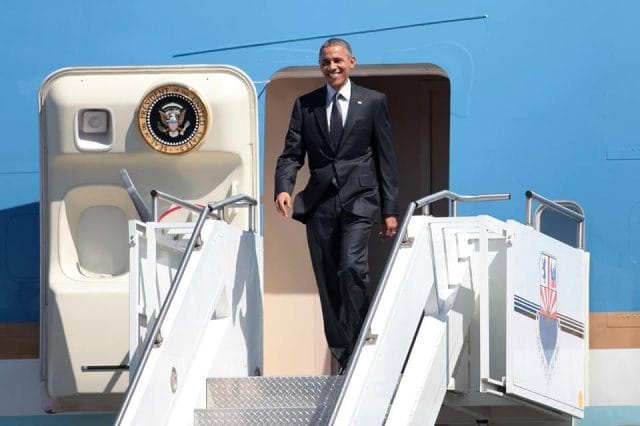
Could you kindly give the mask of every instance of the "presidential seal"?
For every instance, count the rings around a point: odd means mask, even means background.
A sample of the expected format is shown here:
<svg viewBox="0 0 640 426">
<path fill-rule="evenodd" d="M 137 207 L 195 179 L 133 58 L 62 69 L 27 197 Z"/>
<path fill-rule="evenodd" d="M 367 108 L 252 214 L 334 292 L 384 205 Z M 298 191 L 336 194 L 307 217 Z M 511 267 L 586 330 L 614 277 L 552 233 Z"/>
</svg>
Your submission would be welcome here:
<svg viewBox="0 0 640 426">
<path fill-rule="evenodd" d="M 137 115 L 138 126 L 144 139 L 153 149 L 166 154 L 179 154 L 189 152 L 203 141 L 209 123 L 207 106 L 191 88 L 176 84 L 167 84 L 154 89 L 143 98 L 140 104 Z"/>
</svg>

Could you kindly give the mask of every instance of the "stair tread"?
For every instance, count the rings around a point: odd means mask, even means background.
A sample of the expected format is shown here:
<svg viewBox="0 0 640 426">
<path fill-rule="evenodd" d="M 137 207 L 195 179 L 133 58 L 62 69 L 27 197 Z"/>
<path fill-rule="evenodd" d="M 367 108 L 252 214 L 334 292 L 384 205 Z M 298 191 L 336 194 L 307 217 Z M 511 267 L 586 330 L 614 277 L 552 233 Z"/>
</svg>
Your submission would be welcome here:
<svg viewBox="0 0 640 426">
<path fill-rule="evenodd" d="M 274 425 L 300 426 L 307 425 L 324 425 L 328 423 L 328 418 L 331 412 L 328 406 L 322 406 L 315 408 L 272 408 L 250 409 L 226 409 L 204 410 L 195 410 L 194 423 L 197 426 L 229 426 L 252 425 L 258 424 L 267 426 Z"/>
<path fill-rule="evenodd" d="M 271 377 L 214 378 L 207 379 L 207 409 L 302 409 L 333 405 L 344 380 L 343 376 L 275 376 Z"/>
</svg>

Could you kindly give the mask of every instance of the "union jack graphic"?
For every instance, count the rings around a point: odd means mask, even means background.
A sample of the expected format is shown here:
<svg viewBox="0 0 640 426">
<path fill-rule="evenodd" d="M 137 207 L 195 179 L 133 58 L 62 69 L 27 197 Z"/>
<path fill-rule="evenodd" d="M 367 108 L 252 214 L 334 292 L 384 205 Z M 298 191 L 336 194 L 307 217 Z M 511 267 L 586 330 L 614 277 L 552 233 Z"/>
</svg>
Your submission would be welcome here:
<svg viewBox="0 0 640 426">
<path fill-rule="evenodd" d="M 543 253 L 540 257 L 540 314 L 550 319 L 557 319 L 557 261 L 555 258 Z"/>
</svg>

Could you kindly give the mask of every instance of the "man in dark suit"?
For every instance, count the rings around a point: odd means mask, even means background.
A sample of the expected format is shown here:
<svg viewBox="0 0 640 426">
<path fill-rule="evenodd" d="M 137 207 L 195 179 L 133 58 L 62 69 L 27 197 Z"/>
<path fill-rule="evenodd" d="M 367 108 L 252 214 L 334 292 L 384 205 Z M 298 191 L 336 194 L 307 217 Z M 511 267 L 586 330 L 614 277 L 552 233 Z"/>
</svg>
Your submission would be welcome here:
<svg viewBox="0 0 640 426">
<path fill-rule="evenodd" d="M 385 95 L 352 83 L 348 77 L 356 62 L 349 44 L 341 39 L 329 39 L 321 46 L 319 58 L 320 67 L 326 81 L 326 85 L 297 99 L 294 105 L 283 152 L 278 159 L 275 174 L 275 199 L 277 212 L 287 218 L 292 205 L 291 196 L 299 169 L 308 156 L 310 178 L 305 188 L 295 198 L 292 217 L 306 224 L 307 239 L 322 306 L 325 334 L 332 354 L 344 369 L 353 350 L 369 306 L 366 290 L 369 280 L 368 255 L 367 244 L 373 224 L 382 216 L 380 236 L 384 239 L 392 238 L 396 234 L 398 209 L 397 168 Z"/>
</svg>

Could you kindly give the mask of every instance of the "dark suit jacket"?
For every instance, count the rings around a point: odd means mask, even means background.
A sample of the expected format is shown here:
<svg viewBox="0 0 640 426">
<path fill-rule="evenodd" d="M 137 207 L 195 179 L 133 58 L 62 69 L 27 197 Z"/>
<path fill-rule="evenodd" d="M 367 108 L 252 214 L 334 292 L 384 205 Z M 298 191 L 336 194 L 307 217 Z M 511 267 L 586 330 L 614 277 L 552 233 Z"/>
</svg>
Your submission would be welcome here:
<svg viewBox="0 0 640 426">
<path fill-rule="evenodd" d="M 294 105 L 283 151 L 277 162 L 275 177 L 275 195 L 285 191 L 291 194 L 294 188 L 297 172 L 308 155 L 310 178 L 305 188 L 294 199 L 293 218 L 305 223 L 308 213 L 312 211 L 335 177 L 343 209 L 360 216 L 378 219 L 380 211 L 384 215 L 398 215 L 398 186 L 396 158 L 392 143 L 386 98 L 384 94 L 351 83 L 351 94 L 347 116 L 341 141 L 337 149 L 333 149 L 330 142 L 326 112 L 326 86 L 298 98 Z"/>
</svg>

